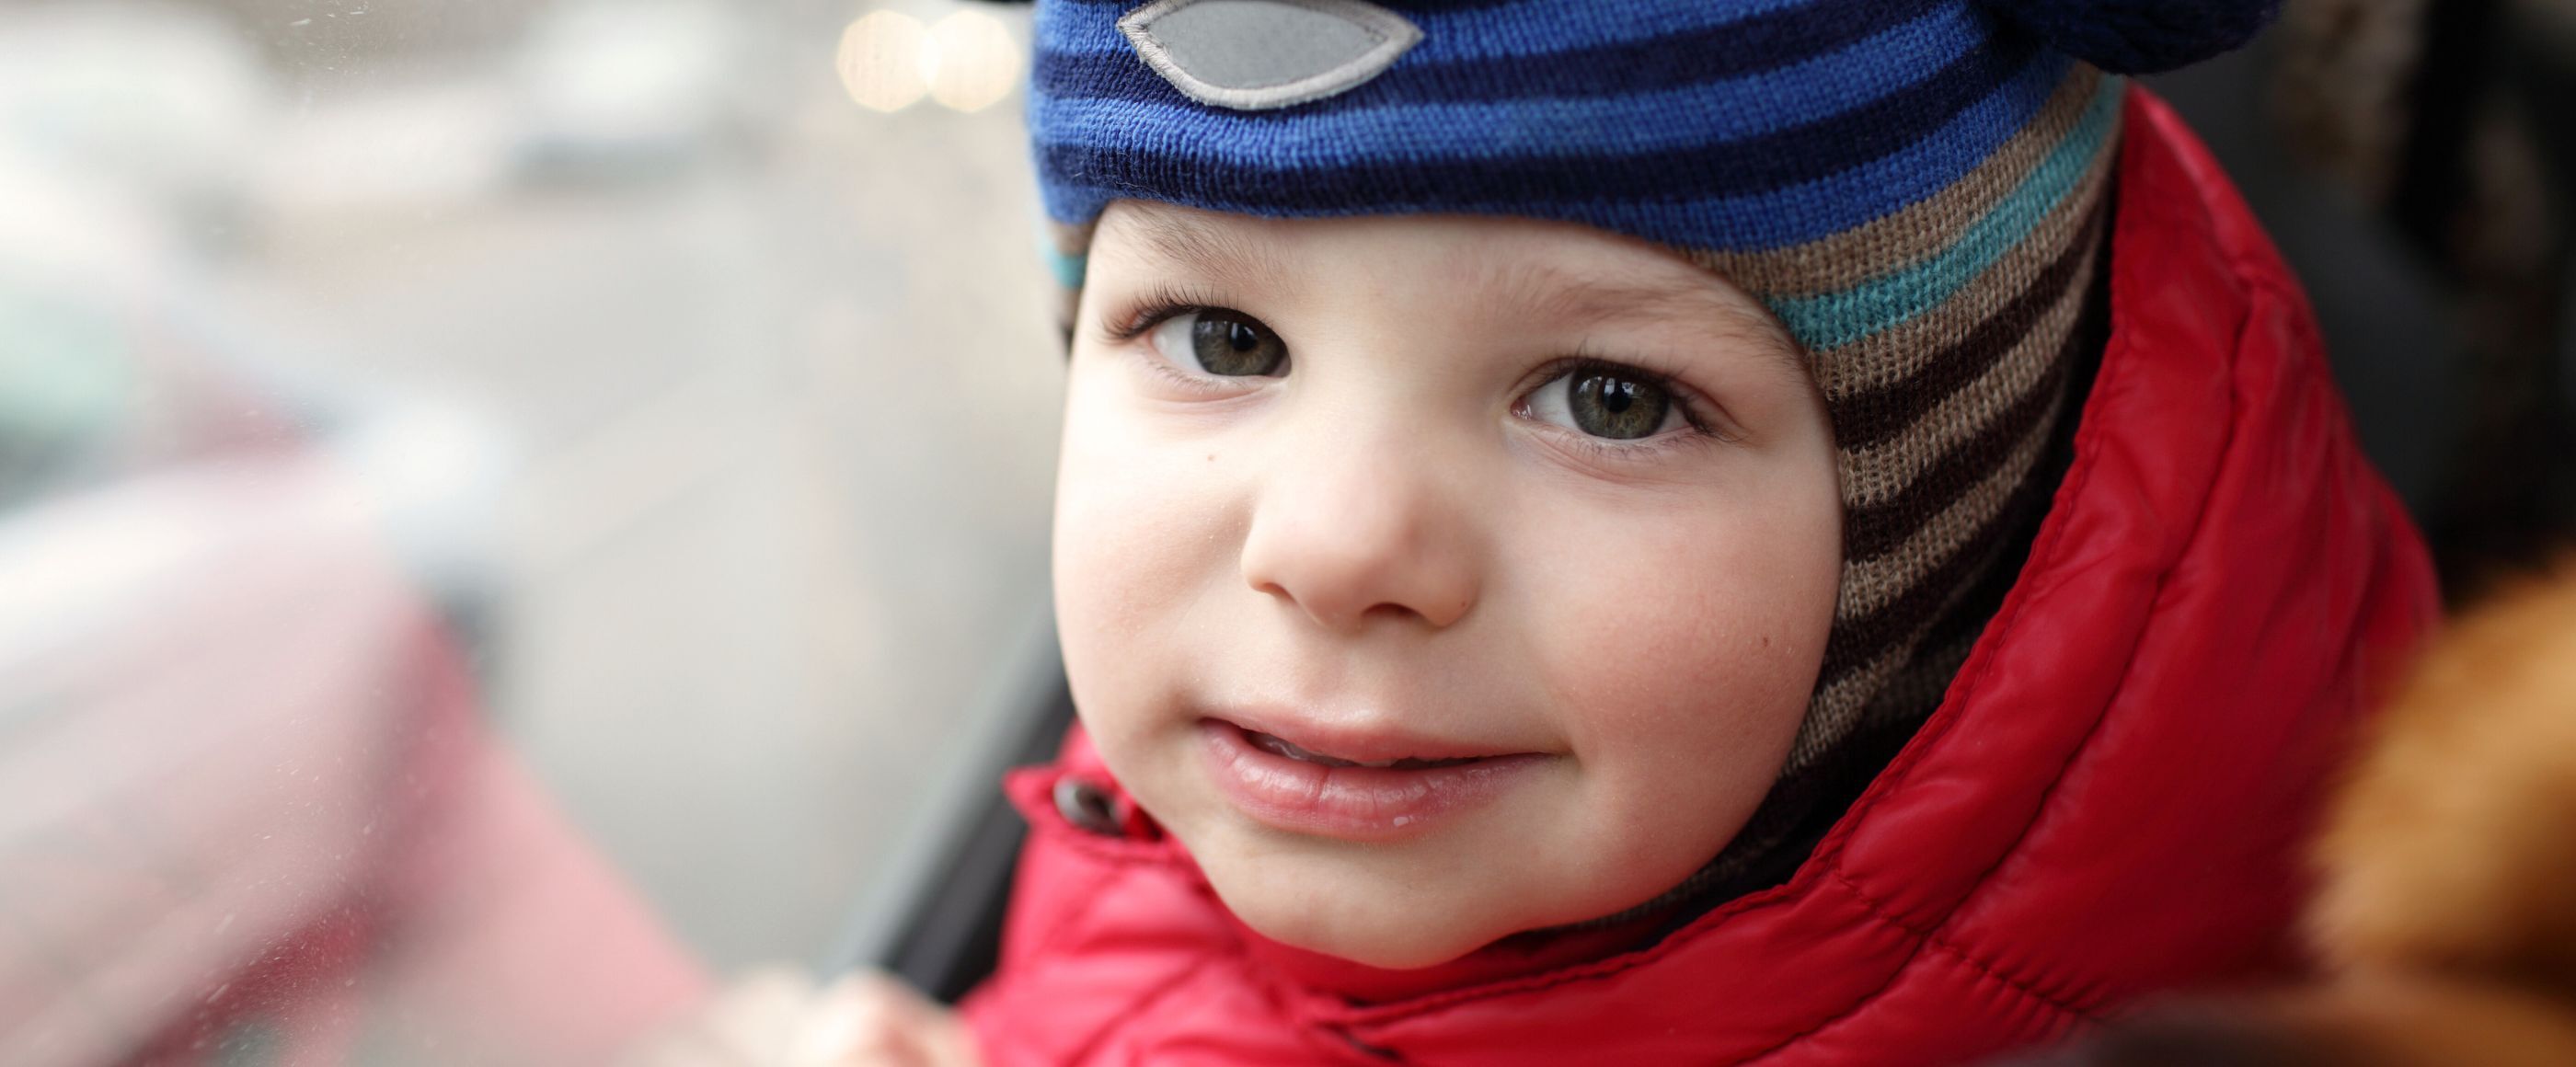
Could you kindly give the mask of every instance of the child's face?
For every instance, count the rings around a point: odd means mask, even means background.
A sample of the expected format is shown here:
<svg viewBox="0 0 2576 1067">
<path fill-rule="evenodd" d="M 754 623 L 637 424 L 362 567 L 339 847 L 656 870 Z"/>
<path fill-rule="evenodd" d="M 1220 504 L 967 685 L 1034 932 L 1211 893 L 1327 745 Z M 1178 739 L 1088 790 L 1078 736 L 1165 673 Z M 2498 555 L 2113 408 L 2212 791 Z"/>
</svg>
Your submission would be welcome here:
<svg viewBox="0 0 2576 1067">
<path fill-rule="evenodd" d="M 1097 228 L 1074 344 L 1055 526 L 1055 586 L 1065 660 L 1080 713 L 1112 770 L 1149 812 L 1188 847 L 1228 906 L 1256 930 L 1285 943 L 1383 967 L 1429 966 L 1517 931 L 1608 915 L 1667 891 L 1720 851 L 1772 784 L 1803 714 L 1829 628 L 1841 550 L 1833 448 L 1822 405 L 1790 342 L 1754 300 L 1673 254 L 1585 227 L 1498 218 L 1410 217 L 1277 221 L 1120 201 Z"/>
</svg>

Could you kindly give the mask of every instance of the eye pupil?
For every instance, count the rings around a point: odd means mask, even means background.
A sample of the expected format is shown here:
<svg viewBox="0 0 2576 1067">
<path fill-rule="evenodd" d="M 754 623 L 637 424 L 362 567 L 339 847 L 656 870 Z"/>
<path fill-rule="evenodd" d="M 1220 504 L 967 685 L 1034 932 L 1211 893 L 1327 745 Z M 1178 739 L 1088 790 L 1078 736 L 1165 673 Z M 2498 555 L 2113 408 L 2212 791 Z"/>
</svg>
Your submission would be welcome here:
<svg viewBox="0 0 2576 1067">
<path fill-rule="evenodd" d="M 1649 436 L 1662 426 L 1670 406 L 1669 392 L 1655 382 L 1601 372 L 1574 375 L 1569 383 L 1569 409 L 1576 426 L 1585 433 L 1604 438 L 1631 439 Z"/>
<path fill-rule="evenodd" d="M 1211 310 L 1197 313 L 1190 329 L 1191 346 L 1198 363 L 1209 373 L 1226 376 L 1265 376 L 1277 374 L 1286 361 L 1287 353 L 1284 343 L 1264 326 L 1237 313 Z"/>
<path fill-rule="evenodd" d="M 1605 387 L 1601 400 L 1602 406 L 1613 415 L 1626 412 L 1635 401 L 1633 383 L 1614 380 Z"/>
</svg>

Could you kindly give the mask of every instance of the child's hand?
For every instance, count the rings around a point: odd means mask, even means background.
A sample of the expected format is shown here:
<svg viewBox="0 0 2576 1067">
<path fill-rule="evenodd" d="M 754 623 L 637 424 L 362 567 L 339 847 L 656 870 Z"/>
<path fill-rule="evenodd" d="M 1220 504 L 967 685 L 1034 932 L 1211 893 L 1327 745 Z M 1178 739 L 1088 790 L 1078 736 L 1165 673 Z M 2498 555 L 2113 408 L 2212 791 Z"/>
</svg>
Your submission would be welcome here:
<svg viewBox="0 0 2576 1067">
<path fill-rule="evenodd" d="M 627 1067 L 978 1067 L 970 1033 L 954 1015 L 894 980 L 872 972 L 856 972 L 820 989 L 803 973 L 781 969 L 758 972 L 734 982 L 696 1016 L 645 1042 L 626 1061 Z"/>
</svg>

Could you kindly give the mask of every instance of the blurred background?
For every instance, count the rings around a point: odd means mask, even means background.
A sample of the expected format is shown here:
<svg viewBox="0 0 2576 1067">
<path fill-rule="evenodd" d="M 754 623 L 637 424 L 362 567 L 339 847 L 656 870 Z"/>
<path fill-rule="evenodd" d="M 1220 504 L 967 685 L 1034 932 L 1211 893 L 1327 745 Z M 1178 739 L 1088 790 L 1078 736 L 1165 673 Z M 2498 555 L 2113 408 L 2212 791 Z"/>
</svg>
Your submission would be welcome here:
<svg viewBox="0 0 2576 1067">
<path fill-rule="evenodd" d="M 713 0 L 213 0 L 0 2 L 0 1063 L 583 1062 L 692 998 L 705 978 L 763 959 L 819 964 L 968 746 L 1016 660 L 1045 645 L 1045 534 L 1061 374 L 1017 105 L 1028 40 L 1024 7 Z"/>
<path fill-rule="evenodd" d="M 1061 370 L 1019 113 L 1027 8 L 905 0 L 0 0 L 0 1063 L 594 1063 L 692 1006 L 722 977 L 757 962 L 892 962 L 918 929 L 989 922 L 989 882 L 1008 866 L 991 777 L 1062 711 L 1046 614 L 1045 539 Z M 2569 215 L 2576 14 L 2558 0 L 2289 0 L 2282 23 L 2246 53 L 2153 81 L 2206 134 L 2309 284 L 2366 443 L 2433 535 L 2460 596 L 2558 545 L 2571 515 Z M 953 985 L 990 941 L 968 930 L 918 982 Z"/>
</svg>

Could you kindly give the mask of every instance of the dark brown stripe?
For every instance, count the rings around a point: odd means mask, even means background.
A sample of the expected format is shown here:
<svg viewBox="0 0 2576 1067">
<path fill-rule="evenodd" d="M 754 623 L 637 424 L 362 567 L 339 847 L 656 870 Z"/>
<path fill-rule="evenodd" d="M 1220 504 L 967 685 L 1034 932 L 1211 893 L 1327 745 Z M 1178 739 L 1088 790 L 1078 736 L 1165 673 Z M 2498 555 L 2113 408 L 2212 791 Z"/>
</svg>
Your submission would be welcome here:
<svg viewBox="0 0 2576 1067">
<path fill-rule="evenodd" d="M 2099 200 L 2063 250 L 2010 301 L 1907 378 L 1850 394 L 1828 404 L 1838 446 L 1849 451 L 1869 448 L 1894 437 L 1950 396 L 1982 377 L 2019 342 L 2066 293 L 2078 278 L 2086 253 L 2096 245 L 2106 208 Z"/>
<path fill-rule="evenodd" d="M 1845 565 L 1877 558 L 1902 546 L 1911 535 L 1993 474 L 1996 467 L 2045 422 L 2066 381 L 2068 362 L 2087 339 L 2070 325 L 2041 377 L 1983 427 L 1955 445 L 1896 494 L 1876 504 L 1848 510 L 1845 525 Z"/>
<path fill-rule="evenodd" d="M 1936 710 L 1972 648 L 1972 641 L 1935 642 L 1928 634 L 1916 643 L 1903 666 L 1895 670 L 1881 683 L 1858 717 L 1858 723 L 1884 728 L 1896 723 L 1920 724 Z M 1945 619 L 1957 614 L 1955 609 L 1942 612 Z M 2002 567 L 1988 567 L 1989 573 Z"/>
<path fill-rule="evenodd" d="M 1981 568 L 1991 564 L 2000 548 L 2000 536 L 2055 489 L 2055 480 L 2037 476 L 2040 472 L 2035 466 L 1991 517 L 1934 568 L 1915 579 L 1905 591 L 1869 613 L 1847 620 L 1837 619 L 1831 628 L 1818 683 L 1819 692 L 1862 668 L 1900 640 L 1911 636 L 1908 629 L 1929 622 L 1942 603 Z"/>
<path fill-rule="evenodd" d="M 1949 683 L 2019 577 L 2021 561 L 2014 551 L 2028 534 L 2035 514 L 2024 514 L 2023 529 L 2007 533 L 1955 603 L 1933 608 L 1939 616 L 1915 642 L 1907 663 L 1890 674 L 1863 707 L 1857 720 L 1866 723 L 1910 716 L 1918 721 L 1936 709 Z M 1901 692 L 1910 687 L 1926 691 L 1910 699 Z"/>
<path fill-rule="evenodd" d="M 2037 500 L 2017 495 L 2001 513 L 2006 516 L 2019 515 L 2024 528 L 2009 532 L 1995 550 L 1995 557 L 1981 569 L 1957 602 L 1937 609 L 1940 616 L 1917 641 L 1910 661 L 1882 685 L 1863 714 L 1864 721 L 1888 714 L 1911 714 L 1918 719 L 1935 710 L 1952 674 L 1963 663 L 1974 642 L 2017 582 L 2037 517 L 2044 515 Z M 1909 676 L 1934 669 L 1943 675 L 1918 708 L 1888 708 L 1889 692 L 1901 686 Z M 2033 481 L 2053 488 L 2063 472 L 2044 462 Z"/>
<path fill-rule="evenodd" d="M 1941 619 L 1922 638 L 1923 647 L 1938 648 L 1973 639 L 2000 608 L 2002 603 L 2018 580 L 2024 559 L 2016 558 L 2007 560 L 1998 558 L 1997 566 L 1989 567 L 1957 603 L 1944 612 Z M 2008 540 L 2008 545 L 2026 549 L 2031 530 L 2023 530 Z M 2038 480 L 2054 485 L 2060 479 L 2058 470 L 2047 469 Z"/>
</svg>

